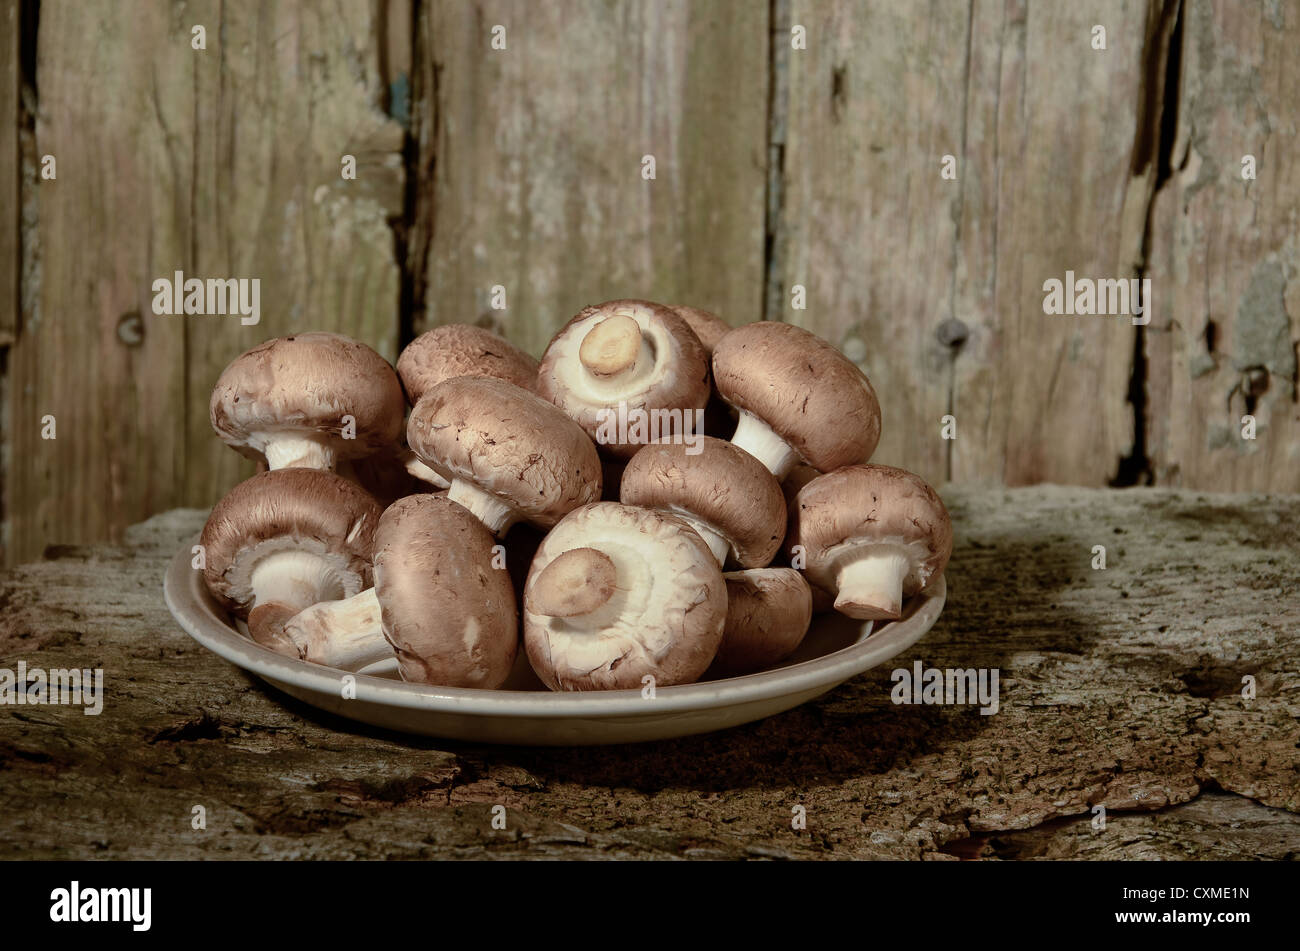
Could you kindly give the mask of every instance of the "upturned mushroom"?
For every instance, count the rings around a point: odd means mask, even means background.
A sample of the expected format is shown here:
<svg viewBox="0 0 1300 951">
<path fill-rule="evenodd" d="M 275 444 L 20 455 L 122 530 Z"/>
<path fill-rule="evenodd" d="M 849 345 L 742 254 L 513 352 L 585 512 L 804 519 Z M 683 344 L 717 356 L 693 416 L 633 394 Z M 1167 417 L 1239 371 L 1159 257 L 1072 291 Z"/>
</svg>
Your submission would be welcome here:
<svg viewBox="0 0 1300 951">
<path fill-rule="evenodd" d="M 374 499 L 359 486 L 329 471 L 294 468 L 262 472 L 234 487 L 213 509 L 200 537 L 204 555 L 204 579 L 211 594 L 231 613 L 247 620 L 251 637 L 265 646 L 283 647 L 283 622 L 319 601 L 351 597 L 370 585 L 373 536 L 382 511 Z"/>
<path fill-rule="evenodd" d="M 210 400 L 210 422 L 219 437 L 246 457 L 265 460 L 271 470 L 290 467 L 333 469 L 338 459 L 358 459 L 395 444 L 400 437 L 405 406 L 400 383 L 391 365 L 370 347 L 339 334 L 311 332 L 267 341 L 235 358 L 220 375 Z"/>
<path fill-rule="evenodd" d="M 812 614 L 812 590 L 799 571 L 788 568 L 758 568 L 724 574 L 728 595 L 728 612 L 723 638 L 707 676 L 714 678 L 732 677 L 767 669 L 785 659 L 797 649 L 808 631 Z"/>
<path fill-rule="evenodd" d="M 578 425 L 548 401 L 505 381 L 480 377 L 446 379 L 426 393 L 408 417 L 407 442 L 419 458 L 450 483 L 449 498 L 467 507 L 496 535 L 501 536 L 517 521 L 524 520 L 548 529 L 574 508 L 600 499 L 602 483 L 600 459 L 594 445 Z"/>
<path fill-rule="evenodd" d="M 779 551 L 786 526 L 786 504 L 779 484 L 757 459 L 729 442 L 710 437 L 700 437 L 698 453 L 681 443 L 654 444 L 642 448 L 628 464 L 622 475 L 620 501 L 625 504 L 664 510 L 686 521 L 705 540 L 721 567 L 730 559 L 744 568 L 765 567 Z"/>
<path fill-rule="evenodd" d="M 792 505 L 786 542 L 794 565 L 802 564 L 808 581 L 835 594 L 835 609 L 855 619 L 898 619 L 904 600 L 913 596 L 943 572 L 952 551 L 951 521 L 941 499 L 925 481 L 911 472 L 889 466 L 866 464 L 847 467 L 814 479 L 798 492 Z"/>
<path fill-rule="evenodd" d="M 511 671 L 518 648 L 518 623 L 514 591 L 508 573 L 495 563 L 495 538 L 468 511 L 444 498 L 427 494 L 400 499 L 383 512 L 374 535 L 373 586 L 347 599 L 316 604 L 293 617 L 284 626 L 285 652 L 304 660 L 349 670 L 358 670 L 396 654 L 402 678 L 408 682 L 489 689 L 501 687 Z"/>
<path fill-rule="evenodd" d="M 710 394 L 708 359 L 701 342 L 684 319 L 670 308 L 646 300 L 615 300 L 583 309 L 553 338 L 544 355 L 538 373 L 537 391 L 574 419 L 605 453 L 627 459 L 654 436 L 682 435 L 701 431 L 695 413 L 702 413 Z"/>
<path fill-rule="evenodd" d="M 396 368 L 410 405 L 415 406 L 423 395 L 443 380 L 465 376 L 481 376 L 504 380 L 531 391 L 535 389 L 539 361 L 485 328 L 464 324 L 446 324 L 422 334 L 404 348 L 398 359 Z M 448 488 L 447 481 L 418 459 L 409 448 L 403 447 L 402 460 L 407 472 L 413 477 L 440 489 Z"/>
<path fill-rule="evenodd" d="M 755 456 L 781 481 L 800 460 L 822 473 L 869 460 L 880 437 L 880 409 L 874 389 L 862 371 L 827 342 L 800 328 L 785 323 L 760 321 L 731 330 L 717 343 L 712 360 L 715 385 L 720 396 L 739 411 L 739 422 L 731 441 Z"/>
<path fill-rule="evenodd" d="M 695 681 L 708 668 L 722 639 L 727 609 L 726 587 L 717 563 L 699 536 L 680 520 L 664 513 L 608 501 L 581 507 L 567 516 L 547 535 L 531 567 L 524 595 L 524 642 L 529 662 L 543 683 L 554 690 L 641 689 L 648 675 L 658 687 Z"/>
</svg>

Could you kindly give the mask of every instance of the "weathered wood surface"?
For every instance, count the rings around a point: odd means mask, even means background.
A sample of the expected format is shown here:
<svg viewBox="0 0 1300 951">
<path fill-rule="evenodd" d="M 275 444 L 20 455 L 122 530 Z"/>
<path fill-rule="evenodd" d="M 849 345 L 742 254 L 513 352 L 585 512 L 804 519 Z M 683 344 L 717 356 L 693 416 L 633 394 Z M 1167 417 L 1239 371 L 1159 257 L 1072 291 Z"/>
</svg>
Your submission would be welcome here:
<svg viewBox="0 0 1300 951">
<path fill-rule="evenodd" d="M 1151 453 L 1157 484 L 1218 487 L 1239 490 L 1300 492 L 1300 411 L 1297 345 L 1300 339 L 1300 253 L 1296 224 L 1300 214 L 1300 65 L 1293 53 L 1300 41 L 1300 3 L 1243 4 L 1216 0 L 1186 0 L 1181 87 L 1167 183 L 1159 193 L 1152 226 L 1150 272 L 1158 308 L 1149 332 Z M 1256 416 L 1256 439 L 1242 439 L 1242 416 Z M 1249 154 L 1256 161 L 1255 180 L 1243 178 L 1243 159 Z"/>
<path fill-rule="evenodd" d="M 739 0 L 642 0 L 614 4 L 592 0 L 547 5 L 520 0 L 479 0 L 472 5 L 453 1 L 426 4 L 425 43 L 434 76 L 417 107 L 432 130 L 421 163 L 431 171 L 431 226 L 424 291 L 426 312 L 417 316 L 417 329 L 449 322 L 475 322 L 507 334 L 517 345 L 539 355 L 556 329 L 587 304 L 619 297 L 643 297 L 715 310 L 736 324 L 762 317 L 767 129 L 767 7 Z M 507 309 L 493 309 L 490 294 L 495 285 L 505 288 Z M 506 49 L 492 49 L 493 28 L 503 26 Z M 655 179 L 641 177 L 646 155 L 655 157 Z"/>
<path fill-rule="evenodd" d="M 107 703 L 97 718 L 63 706 L 0 708 L 0 856 L 36 857 L 942 858 L 1294 858 L 1300 854 L 1300 653 L 1300 497 L 1041 488 L 987 491 L 945 489 L 958 531 L 947 606 L 934 631 L 891 666 L 999 667 L 1002 706 L 992 717 L 968 707 L 893 706 L 888 668 L 874 671 L 793 712 L 719 734 L 623 748 L 547 749 L 494 748 L 406 738 L 331 719 L 269 690 L 188 640 L 163 607 L 160 586 L 165 563 L 204 518 L 200 511 L 173 511 L 132 529 L 122 547 L 64 548 L 0 577 L 0 667 L 104 667 Z M 1107 829 L 1091 830 L 1093 804 L 1107 807 Z M 807 807 L 807 831 L 790 828 L 794 805 Z M 491 829 L 491 808 L 507 807 L 508 829 Z M 190 829 L 195 804 L 207 808 L 207 830 Z M 1090 568 L 1094 544 L 1107 548 L 1106 570 Z M 1256 699 L 1240 696 L 1245 675 L 1257 678 Z"/>
<path fill-rule="evenodd" d="M 237 354 L 266 338 L 306 329 L 344 330 L 396 358 L 399 277 L 390 219 L 403 207 L 402 128 L 384 114 L 378 19 L 367 3 L 326 9 L 296 2 L 200 2 L 173 6 L 47 1 L 40 5 L 36 150 L 57 158 L 57 180 L 33 182 L 39 212 L 34 237 L 36 299 L 8 356 L 7 522 L 12 559 L 33 557 L 52 540 L 67 543 L 116 536 L 131 522 L 180 503 L 209 504 L 249 466 L 211 437 L 206 397 L 221 369 Z M 179 269 L 189 278 L 259 278 L 261 321 L 245 327 L 237 316 L 154 316 L 152 282 Z M 357 180 L 341 178 L 343 154 L 357 156 Z M 42 439 L 42 416 L 55 416 L 57 439 Z M 193 50 L 191 28 L 205 26 L 206 50 Z"/>
<path fill-rule="evenodd" d="M 521 0 L 376 0 L 326 9 L 300 0 L 124 4 L 44 0 L 34 50 L 34 140 L 17 105 L 28 29 L 5 31 L 0 61 L 0 227 L 0 344 L 4 379 L 5 558 L 33 558 L 45 546 L 119 537 L 125 526 L 169 506 L 209 504 L 248 467 L 209 436 L 206 395 L 222 365 L 255 341 L 306 327 L 345 330 L 392 356 L 409 335 L 448 320 L 484 323 L 538 353 L 553 329 L 586 302 L 629 293 L 714 307 L 736 324 L 761 316 L 795 321 L 824 335 L 869 370 L 882 399 L 885 427 L 878 458 L 939 481 L 1105 483 L 1114 476 L 1196 488 L 1300 490 L 1295 221 L 1300 193 L 1295 46 L 1300 8 L 1293 0 L 1091 0 L 1087 3 L 829 0 L 526 3 Z M 1151 277 L 1155 316 L 1141 336 L 1123 318 L 1046 316 L 1042 281 L 1071 271 L 1090 278 Z M 152 316 L 150 281 L 180 268 L 189 276 L 260 278 L 262 320 Z M 1254 408 L 1260 438 L 1241 441 L 1239 417 Z M 35 162 L 54 154 L 59 179 L 39 181 Z M 1241 155 L 1257 158 L 1258 180 L 1240 181 Z M 342 155 L 358 157 L 357 181 L 339 177 Z M 807 287 L 808 309 L 790 309 L 790 287 Z M 958 438 L 941 439 L 939 418 L 952 412 Z M 193 25 L 207 27 L 207 50 L 190 48 Z M 44 415 L 57 418 L 57 440 L 40 439 Z M 789 48 L 793 25 L 806 29 L 806 50 Z M 640 177 L 645 154 L 656 157 L 655 181 Z M 953 155 L 957 180 L 941 179 L 943 156 Z M 492 286 L 505 288 L 506 310 L 492 308 Z M 1106 50 L 1093 49 L 1093 27 L 1106 27 Z M 491 48 L 496 25 L 505 27 L 506 50 Z"/>
</svg>

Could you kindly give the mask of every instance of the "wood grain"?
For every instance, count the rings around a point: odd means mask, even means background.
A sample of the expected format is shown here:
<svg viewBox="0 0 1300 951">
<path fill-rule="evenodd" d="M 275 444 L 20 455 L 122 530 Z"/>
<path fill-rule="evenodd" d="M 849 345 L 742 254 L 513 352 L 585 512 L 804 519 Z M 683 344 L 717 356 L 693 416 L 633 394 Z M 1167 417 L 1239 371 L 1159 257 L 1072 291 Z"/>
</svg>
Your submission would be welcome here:
<svg viewBox="0 0 1300 951">
<path fill-rule="evenodd" d="M 935 628 L 908 653 L 795 710 L 722 733 L 620 748 L 532 749 L 454 744 L 381 732 L 319 713 L 255 681 L 192 642 L 168 615 L 158 591 L 165 564 L 203 523 L 205 511 L 173 511 L 129 531 L 124 545 L 60 548 L 49 559 L 0 575 L 0 667 L 103 667 L 106 693 L 103 714 L 93 718 L 70 706 L 7 706 L 0 728 L 0 856 L 35 858 L 947 858 L 1015 857 L 1240 859 L 1293 857 L 1300 832 L 1300 728 L 1293 705 L 1300 666 L 1292 635 L 1300 621 L 1300 497 L 1034 488 L 986 490 L 948 486 L 958 544 L 948 569 L 949 601 Z M 891 668 L 998 668 L 1000 711 L 984 717 L 971 707 L 894 705 Z M 1106 570 L 1089 567 L 1095 544 L 1107 546 Z M 189 827 L 194 805 L 206 806 L 207 830 Z M 806 806 L 807 830 L 791 829 L 793 805 Z M 1106 806 L 1107 829 L 1092 831 L 1093 806 Z M 507 808 L 507 829 L 490 826 L 496 803 Z M 1244 700 L 1242 677 L 1255 677 L 1256 696 Z"/>
<path fill-rule="evenodd" d="M 759 318 L 762 309 L 768 53 L 766 7 L 737 0 L 609 3 L 589 0 L 557 4 L 479 0 L 473 4 L 435 1 L 428 5 L 426 44 L 436 79 L 436 97 L 424 100 L 436 160 L 431 163 L 434 216 L 424 277 L 426 312 L 418 316 L 416 331 L 441 323 L 470 321 L 504 333 L 523 348 L 539 355 L 555 330 L 585 305 L 618 297 L 641 297 L 714 309 L 735 324 Z M 489 294 L 495 284 L 506 288 L 507 310 L 492 309 Z M 491 30 L 505 26 L 506 50 L 491 49 Z M 655 156 L 656 178 L 642 180 L 642 156 Z"/>
<path fill-rule="evenodd" d="M 809 49 L 791 52 L 782 227 L 787 295 L 783 318 L 806 326 L 843 348 L 871 377 L 882 402 L 883 434 L 875 459 L 912 469 L 927 478 L 1024 483 L 1039 481 L 1103 483 L 1131 438 L 1131 416 L 1124 401 L 1134 331 L 1126 320 L 1044 316 L 1042 283 L 1073 268 L 1080 276 L 1131 277 L 1133 268 L 1120 254 L 1123 210 L 1142 81 L 1143 3 L 970 5 L 943 0 L 913 5 L 861 2 L 812 3 L 795 0 L 790 18 L 808 29 Z M 789 287 L 802 282 L 808 289 L 807 311 L 790 310 Z M 1090 49 L 1090 28 L 1100 21 L 1108 26 L 1108 50 Z M 941 418 L 949 412 L 957 419 L 957 439 L 941 439 Z M 940 177 L 944 155 L 956 158 L 956 181 Z"/>
<path fill-rule="evenodd" d="M 1158 484 L 1300 492 L 1300 404 L 1297 393 L 1297 345 L 1300 341 L 1300 250 L 1296 227 L 1300 214 L 1300 136 L 1297 129 L 1300 65 L 1293 53 L 1300 41 L 1300 12 L 1294 4 L 1187 1 L 1184 17 L 1183 69 L 1169 179 L 1158 195 L 1153 221 L 1150 272 L 1160 307 L 1149 333 L 1151 450 Z M 1257 420 L 1257 439 L 1242 439 L 1242 417 L 1250 412 Z M 1257 179 L 1242 179 L 1242 158 L 1248 154 L 1256 157 Z"/>
<path fill-rule="evenodd" d="M 11 344 L 19 322 L 21 257 L 21 162 L 19 138 L 21 79 L 20 43 L 21 37 L 20 0 L 0 0 L 0 314 L 0 349 Z"/>
<path fill-rule="evenodd" d="M 39 183 L 39 267 L 32 269 L 38 303 L 11 352 L 8 381 L 12 419 L 8 489 L 12 560 L 31 557 L 49 543 L 118 536 L 126 524 L 181 501 L 208 505 L 251 469 L 213 437 L 207 419 L 207 392 L 228 360 L 263 339 L 309 328 L 346 331 L 395 358 L 399 278 L 389 217 L 400 215 L 403 200 L 402 129 L 383 113 L 377 20 L 372 6 L 352 4 L 328 12 L 304 3 L 195 2 L 161 17 L 154 8 L 52 1 L 42 4 L 38 59 L 37 152 L 58 158 L 58 180 Z M 261 283 L 261 323 L 245 327 L 237 317 L 153 315 L 151 282 L 177 271 L 199 278 L 258 278 Z M 57 440 L 41 440 L 40 419 L 47 413 L 57 417 Z M 357 180 L 339 176 L 344 153 L 357 156 Z M 191 49 L 191 26 L 206 27 L 207 49 Z"/>
</svg>

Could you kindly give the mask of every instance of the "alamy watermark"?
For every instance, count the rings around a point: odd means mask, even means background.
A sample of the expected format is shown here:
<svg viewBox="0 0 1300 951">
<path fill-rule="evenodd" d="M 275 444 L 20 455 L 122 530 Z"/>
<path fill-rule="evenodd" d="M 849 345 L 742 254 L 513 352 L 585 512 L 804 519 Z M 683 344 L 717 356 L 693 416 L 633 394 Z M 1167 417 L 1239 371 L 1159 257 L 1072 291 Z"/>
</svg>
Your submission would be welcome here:
<svg viewBox="0 0 1300 951">
<path fill-rule="evenodd" d="M 234 278 L 185 278 L 183 271 L 177 270 L 172 278 L 157 278 L 151 285 L 154 295 L 151 308 L 155 315 L 239 315 L 241 325 L 257 325 L 260 321 L 260 279 Z"/>
<path fill-rule="evenodd" d="M 100 715 L 103 708 L 103 669 L 56 669 L 29 668 L 25 661 L 19 661 L 16 671 L 0 667 L 0 705 L 84 705 L 83 714 L 90 716 Z"/>
<path fill-rule="evenodd" d="M 1149 324 L 1152 306 L 1150 278 L 1106 279 L 1076 278 L 1074 271 L 1067 269 L 1064 280 L 1049 278 L 1041 285 L 1044 293 L 1043 310 L 1047 315 L 1107 316 L 1130 316 L 1134 325 Z"/>
<path fill-rule="evenodd" d="M 704 409 L 663 408 L 649 409 L 636 407 L 630 408 L 621 400 L 617 407 L 602 408 L 596 415 L 598 425 L 594 440 L 601 445 L 647 445 L 653 443 L 680 443 L 686 445 L 686 455 L 699 455 L 703 448 Z"/>
<path fill-rule="evenodd" d="M 914 662 L 912 669 L 899 668 L 892 671 L 891 678 L 895 684 L 891 692 L 891 699 L 895 704 L 910 705 L 972 705 L 979 704 L 981 716 L 996 714 L 999 708 L 999 668 L 944 669 L 923 667 L 920 660 Z"/>
</svg>

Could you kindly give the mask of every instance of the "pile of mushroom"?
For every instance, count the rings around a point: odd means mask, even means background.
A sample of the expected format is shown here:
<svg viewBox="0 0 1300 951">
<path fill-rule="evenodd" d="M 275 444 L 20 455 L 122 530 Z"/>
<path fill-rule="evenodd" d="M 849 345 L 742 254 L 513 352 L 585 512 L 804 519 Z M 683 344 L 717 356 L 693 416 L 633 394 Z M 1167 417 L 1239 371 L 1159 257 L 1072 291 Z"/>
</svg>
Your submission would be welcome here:
<svg viewBox="0 0 1300 951">
<path fill-rule="evenodd" d="M 733 329 L 709 311 L 627 299 L 586 307 L 556 334 L 539 361 L 479 326 L 446 325 L 415 338 L 392 365 L 368 346 L 335 334 L 309 333 L 267 341 L 235 359 L 219 378 L 209 407 L 213 428 L 224 441 L 266 469 L 236 487 L 215 506 L 202 535 L 207 588 L 264 648 L 348 672 L 388 663 L 406 682 L 499 690 L 524 663 L 552 691 L 642 689 L 757 673 L 790 662 L 818 609 L 876 622 L 900 618 L 912 598 L 942 573 L 953 548 L 949 516 L 936 492 L 914 473 L 870 462 L 881 433 L 877 394 L 861 370 L 826 342 L 793 325 L 761 321 Z"/>
</svg>

